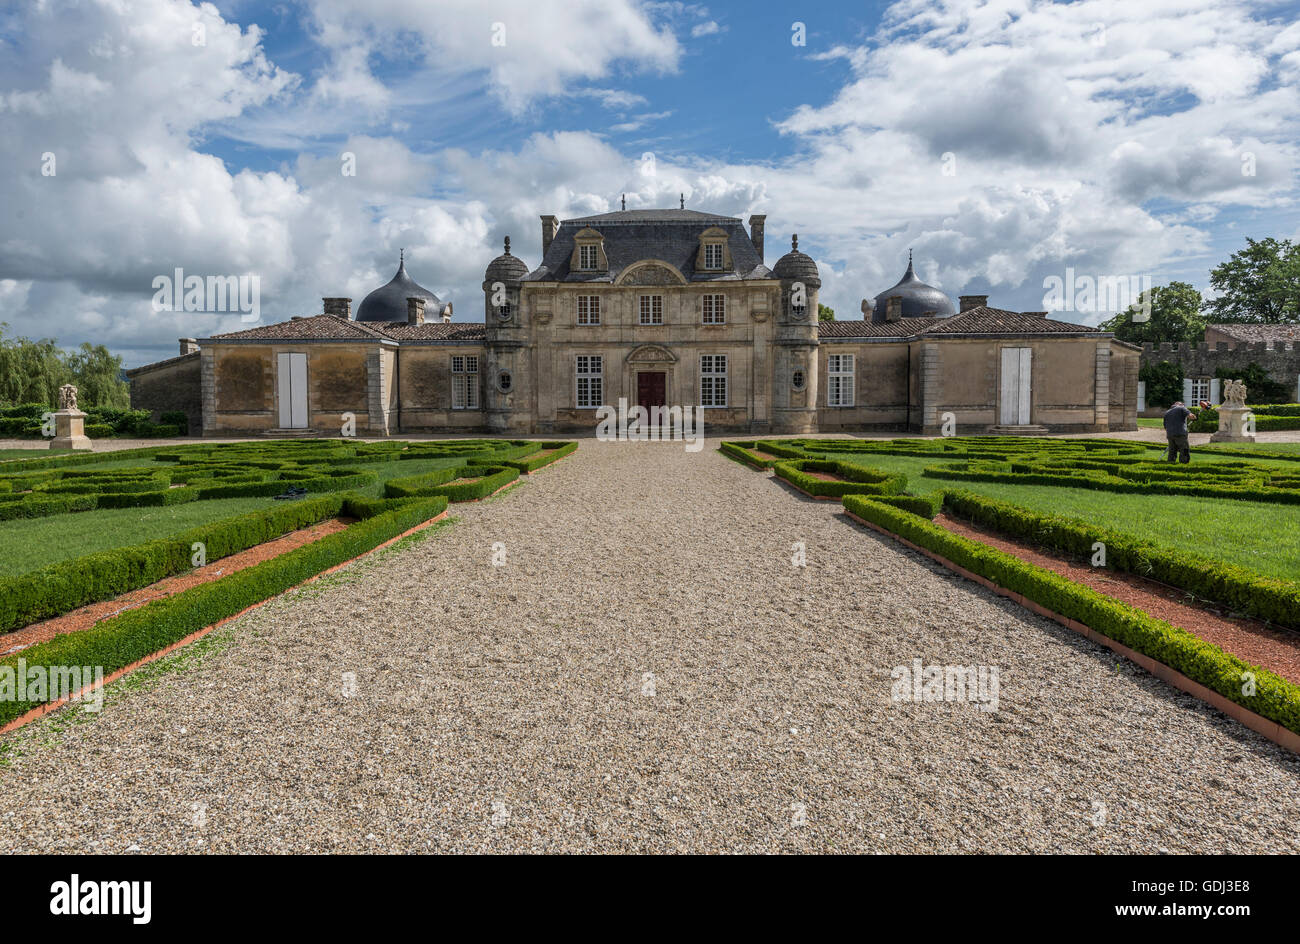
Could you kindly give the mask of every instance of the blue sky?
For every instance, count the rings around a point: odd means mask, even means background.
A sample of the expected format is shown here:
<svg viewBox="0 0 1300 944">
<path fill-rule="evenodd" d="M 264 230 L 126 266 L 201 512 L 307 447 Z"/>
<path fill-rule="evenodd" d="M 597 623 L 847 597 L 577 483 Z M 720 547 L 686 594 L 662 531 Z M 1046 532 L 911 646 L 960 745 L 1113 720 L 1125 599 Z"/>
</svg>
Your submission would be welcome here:
<svg viewBox="0 0 1300 944">
<path fill-rule="evenodd" d="M 894 284 L 913 249 L 920 274 L 952 295 L 986 292 L 1002 308 L 1041 309 L 1045 279 L 1066 274 L 1187 281 L 1207 290 L 1209 269 L 1253 237 L 1295 238 L 1300 45 L 1297 4 L 1219 0 L 918 2 L 715 4 L 440 0 L 315 0 L 194 4 L 182 0 L 51 0 L 0 11 L 0 155 L 17 171 L 0 181 L 7 207 L 0 260 L 0 317 L 14 333 L 107 343 L 132 365 L 171 355 L 177 338 L 245 327 L 236 315 L 154 311 L 152 280 L 160 274 L 257 275 L 263 321 L 319 312 L 321 295 L 363 295 L 389 278 L 400 246 L 416 279 L 455 305 L 457 321 L 481 317 L 480 272 L 510 234 L 516 255 L 538 263 L 541 212 L 569 216 L 614 209 L 625 192 L 630 206 L 687 206 L 739 216 L 768 214 L 767 263 L 774 263 L 794 231 L 823 270 L 823 298 L 843 317 L 860 317 L 858 302 Z M 1064 311 L 1059 317 L 1097 324 L 1109 311 Z M 340 173 L 342 153 L 355 155 L 356 176 Z M 58 160 L 54 176 L 40 172 L 47 154 Z M 790 42 L 801 21 L 807 45 Z"/>
</svg>

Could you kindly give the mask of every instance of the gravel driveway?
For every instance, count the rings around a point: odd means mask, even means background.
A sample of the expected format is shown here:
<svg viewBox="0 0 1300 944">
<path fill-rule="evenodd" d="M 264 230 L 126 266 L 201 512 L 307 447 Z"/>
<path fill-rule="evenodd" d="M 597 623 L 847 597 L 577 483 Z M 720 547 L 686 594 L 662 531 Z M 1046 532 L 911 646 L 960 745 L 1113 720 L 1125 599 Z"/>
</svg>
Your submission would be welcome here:
<svg viewBox="0 0 1300 944">
<path fill-rule="evenodd" d="M 1008 603 L 843 518 L 836 503 L 810 501 L 712 451 L 691 454 L 672 444 L 606 444 L 585 440 L 576 454 L 486 503 L 455 506 L 458 522 L 279 600 L 213 634 L 196 648 L 115 685 L 101 715 L 56 714 L 13 735 L 0 767 L 0 851 L 842 851 L 1300 852 L 1300 760 L 1076 635 Z M 921 662 L 996 667 L 1001 681 L 997 711 L 959 702 L 891 703 L 892 668 Z M 805 542 L 807 567 L 791 566 L 794 543 Z M 496 541 L 504 545 L 504 566 L 492 565 Z"/>
</svg>

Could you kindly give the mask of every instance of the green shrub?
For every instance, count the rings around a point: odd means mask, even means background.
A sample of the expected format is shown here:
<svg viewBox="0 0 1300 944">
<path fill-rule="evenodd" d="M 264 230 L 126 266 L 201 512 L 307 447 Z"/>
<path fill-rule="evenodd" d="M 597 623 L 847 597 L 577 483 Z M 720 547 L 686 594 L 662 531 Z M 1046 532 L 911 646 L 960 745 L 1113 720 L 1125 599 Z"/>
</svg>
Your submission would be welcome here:
<svg viewBox="0 0 1300 944">
<path fill-rule="evenodd" d="M 451 503 L 475 500 L 488 496 L 519 477 L 520 472 L 517 468 L 501 465 L 479 465 L 470 463 L 457 468 L 440 470 L 422 475 L 389 480 L 385 486 L 385 492 L 389 497 L 446 496 Z M 434 481 L 440 473 L 454 473 L 438 482 Z M 471 481 L 453 482 L 456 477 L 475 478 Z"/>
<path fill-rule="evenodd" d="M 193 542 L 203 543 L 209 563 L 337 515 L 344 500 L 340 495 L 328 495 L 210 522 L 167 538 L 78 557 L 27 574 L 0 577 L 0 633 L 59 615 L 88 604 L 109 599 L 191 569 Z"/>
<path fill-rule="evenodd" d="M 378 545 L 443 512 L 447 504 L 444 498 L 436 497 L 398 503 L 322 539 L 223 578 L 114 616 L 84 631 L 61 635 L 0 660 L 0 665 L 15 666 L 19 656 L 30 666 L 100 666 L 106 676 L 205 628 L 287 590 L 329 568 L 370 551 Z M 0 726 L 41 704 L 31 701 L 0 701 Z M 346 502 L 346 511 L 361 513 L 376 508 L 372 503 Z"/>
<path fill-rule="evenodd" d="M 811 496 L 838 497 L 851 494 L 895 495 L 905 488 L 907 480 L 904 474 L 892 474 L 837 460 L 809 459 L 776 462 L 773 467 L 775 474 Z M 809 472 L 818 472 L 836 475 L 848 481 L 828 481 L 816 478 Z"/>
<path fill-rule="evenodd" d="M 1107 568 L 1156 580 L 1262 620 L 1300 628 L 1300 584 L 1257 575 L 1242 568 L 1164 548 L 1081 520 L 1039 513 L 1010 503 L 989 498 L 964 490 L 949 490 L 944 501 L 948 509 L 962 518 L 1014 538 L 1022 538 L 1072 556 L 1091 557 L 1095 541 L 1105 545 Z"/>
<path fill-rule="evenodd" d="M 183 411 L 168 411 L 160 413 L 160 424 L 173 425 L 179 430 L 179 434 L 183 436 L 188 434 L 188 415 Z"/>
<path fill-rule="evenodd" d="M 91 438 L 108 438 L 114 436 L 115 432 L 112 426 L 107 424 L 93 423 L 84 425 L 84 431 L 85 435 Z"/>
<path fill-rule="evenodd" d="M 955 534 L 916 515 L 861 496 L 847 496 L 843 502 L 848 511 L 999 585 L 1166 665 L 1235 702 L 1300 734 L 1300 687 L 1228 653 L 1186 631 L 1054 573 L 978 542 Z M 1241 693 L 1246 672 L 1255 676 L 1255 695 Z"/>
<path fill-rule="evenodd" d="M 945 492 L 941 491 L 936 491 L 923 496 L 903 495 L 876 495 L 868 496 L 874 500 L 907 511 L 927 519 L 932 519 L 942 510 Z"/>
<path fill-rule="evenodd" d="M 513 467 L 523 473 L 530 473 L 546 466 L 574 452 L 578 447 L 578 443 L 573 441 L 552 444 L 547 443 L 548 448 L 552 446 L 554 450 L 545 455 L 534 455 L 530 458 L 520 458 L 504 460 L 497 460 L 494 456 L 492 461 L 497 462 L 502 465 Z"/>
<path fill-rule="evenodd" d="M 752 441 L 745 442 L 735 441 L 722 441 L 719 445 L 719 451 L 726 455 L 754 468 L 763 469 L 770 469 L 774 464 L 774 460 L 766 459 L 756 455 L 752 452 L 758 444 Z"/>
</svg>

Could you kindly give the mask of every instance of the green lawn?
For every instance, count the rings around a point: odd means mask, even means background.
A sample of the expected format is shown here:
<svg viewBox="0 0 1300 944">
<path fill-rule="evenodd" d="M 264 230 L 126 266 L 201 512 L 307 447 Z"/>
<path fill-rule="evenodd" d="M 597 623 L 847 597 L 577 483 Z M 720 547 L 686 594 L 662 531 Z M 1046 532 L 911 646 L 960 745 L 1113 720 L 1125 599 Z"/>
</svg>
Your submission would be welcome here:
<svg viewBox="0 0 1300 944">
<path fill-rule="evenodd" d="M 1161 495 L 1145 496 L 1084 489 L 922 477 L 922 469 L 935 463 L 935 459 L 880 455 L 832 455 L 836 458 L 889 472 L 900 471 L 908 474 L 908 491 L 918 495 L 943 487 L 960 488 L 1039 511 L 1082 519 L 1168 547 L 1235 564 L 1271 576 L 1300 582 L 1300 506 Z M 1269 461 L 1268 465 L 1294 465 Z"/>
<path fill-rule="evenodd" d="M 72 454 L 74 450 L 63 449 L 35 448 L 31 449 L 21 448 L 0 448 L 0 461 L 31 458 L 42 458 L 54 455 L 63 455 Z"/>
<path fill-rule="evenodd" d="M 165 537 L 204 523 L 264 508 L 277 502 L 271 498 L 238 498 L 201 501 L 162 507 L 103 509 L 39 518 L 7 521 L 0 525 L 0 575 L 14 575 L 87 554 Z"/>
<path fill-rule="evenodd" d="M 1137 421 L 1138 427 L 1155 428 L 1161 428 L 1163 425 L 1163 418 L 1148 418 L 1138 417 Z"/>
</svg>

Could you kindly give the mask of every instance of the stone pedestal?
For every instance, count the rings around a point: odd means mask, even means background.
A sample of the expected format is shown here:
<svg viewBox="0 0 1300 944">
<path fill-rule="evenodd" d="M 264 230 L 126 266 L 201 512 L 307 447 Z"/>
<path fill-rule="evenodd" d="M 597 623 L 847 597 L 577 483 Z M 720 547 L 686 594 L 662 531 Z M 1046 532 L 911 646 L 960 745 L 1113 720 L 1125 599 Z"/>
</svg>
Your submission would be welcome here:
<svg viewBox="0 0 1300 944">
<path fill-rule="evenodd" d="M 56 411 L 53 415 L 55 422 L 55 437 L 50 441 L 49 448 L 56 449 L 91 450 L 92 446 L 91 441 L 84 435 L 84 419 L 86 414 L 78 410 L 73 409 Z"/>
<path fill-rule="evenodd" d="M 1253 412 L 1247 408 L 1228 407 L 1222 406 L 1218 408 L 1219 425 L 1218 430 L 1211 438 L 1211 442 L 1256 442 L 1255 432 L 1250 431 L 1247 420 Z"/>
</svg>

